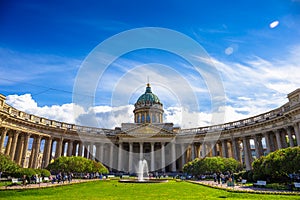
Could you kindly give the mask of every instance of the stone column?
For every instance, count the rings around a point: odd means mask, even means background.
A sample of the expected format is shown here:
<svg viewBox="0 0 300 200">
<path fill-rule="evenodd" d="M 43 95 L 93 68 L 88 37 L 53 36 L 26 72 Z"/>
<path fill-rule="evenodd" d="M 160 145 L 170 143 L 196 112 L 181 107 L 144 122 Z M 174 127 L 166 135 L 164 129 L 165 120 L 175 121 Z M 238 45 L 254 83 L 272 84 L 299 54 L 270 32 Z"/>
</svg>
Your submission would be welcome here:
<svg viewBox="0 0 300 200">
<path fill-rule="evenodd" d="M 214 142 L 212 142 L 210 143 L 212 151 L 212 156 L 215 156 L 213 157 L 217 156 L 216 145 L 213 145 L 217 143 Z"/>
<path fill-rule="evenodd" d="M 81 156 L 82 158 L 82 154 L 83 152 L 82 153 L 83 147 L 83 145 L 81 141 L 78 143 L 78 156 Z"/>
<path fill-rule="evenodd" d="M 84 152 L 83 155 L 84 158 L 88 158 L 89 156 L 88 143 L 86 142 L 84 142 L 83 145 Z"/>
<path fill-rule="evenodd" d="M 16 149 L 15 162 L 19 165 L 21 166 L 21 162 L 22 158 L 24 145 L 25 135 L 23 134 L 20 136 L 20 140 L 19 138 Z"/>
<path fill-rule="evenodd" d="M 144 159 L 143 158 L 143 143 L 142 142 L 138 143 L 140 144 L 140 155 L 139 153 L 140 157 L 140 160 Z"/>
<path fill-rule="evenodd" d="M 24 146 L 22 152 L 21 165 L 24 169 L 26 166 L 26 157 L 28 149 L 28 145 L 30 137 L 30 134 L 25 134 L 24 139 Z"/>
<path fill-rule="evenodd" d="M 72 156 L 76 156 L 77 148 L 78 142 L 77 141 L 73 141 L 73 143 L 71 153 Z"/>
<path fill-rule="evenodd" d="M 250 150 L 249 146 L 250 148 L 249 140 L 245 137 L 243 138 L 243 142 L 244 158 L 247 172 L 248 171 L 252 169 L 251 164 L 251 159 L 252 161 L 251 157 L 252 157 Z"/>
<path fill-rule="evenodd" d="M 93 146 L 95 146 L 95 159 L 96 161 L 100 161 L 101 163 L 100 158 L 100 145 L 101 144 L 97 143 Z"/>
<path fill-rule="evenodd" d="M 0 144 L 0 153 L 4 152 L 2 151 L 4 147 L 4 143 L 8 130 L 7 128 L 4 128 L 1 135 Z"/>
<path fill-rule="evenodd" d="M 262 144 L 261 137 L 257 135 L 255 135 L 253 139 L 254 139 L 255 148 L 256 158 L 261 158 L 259 157 L 263 156 L 263 149 Z"/>
<path fill-rule="evenodd" d="M 67 142 L 65 139 L 62 144 L 62 151 L 60 156 L 65 156 L 65 153 L 67 156 L 67 152 L 66 147 Z"/>
<path fill-rule="evenodd" d="M 99 156 L 98 160 L 100 160 L 102 164 L 104 161 L 104 143 L 100 143 L 99 146 Z"/>
<path fill-rule="evenodd" d="M 184 165 L 186 162 L 186 157 L 185 144 L 180 144 L 181 150 L 181 160 L 182 170 L 184 166 Z"/>
<path fill-rule="evenodd" d="M 119 143 L 118 156 L 118 170 L 121 171 L 122 171 L 123 167 L 122 159 L 123 145 L 122 143 Z"/>
<path fill-rule="evenodd" d="M 287 148 L 288 147 L 287 140 L 287 136 L 286 138 L 287 133 L 285 129 L 284 128 L 280 135 L 281 136 L 282 146 L 283 148 Z"/>
<path fill-rule="evenodd" d="M 268 155 L 271 151 L 271 147 L 269 135 L 266 131 L 264 134 L 265 141 L 266 143 L 267 153 Z"/>
<path fill-rule="evenodd" d="M 152 142 L 150 143 L 151 145 L 151 154 L 150 152 L 151 160 L 151 165 L 150 170 L 153 172 L 155 169 L 155 161 L 154 148 L 154 144 L 156 143 Z"/>
<path fill-rule="evenodd" d="M 9 155 L 12 143 L 12 139 L 13 139 L 11 131 L 9 134 L 8 132 L 8 138 L 5 150 L 5 155 Z"/>
<path fill-rule="evenodd" d="M 18 139 L 18 137 L 20 133 L 19 131 L 15 131 L 14 135 L 13 133 L 13 138 L 11 146 L 9 155 L 10 155 L 11 160 L 14 160 L 15 158 L 16 151 L 16 147 Z"/>
<path fill-rule="evenodd" d="M 196 147 L 195 145 L 196 149 L 196 158 L 200 158 L 200 151 L 201 147 L 200 149 L 200 144 L 197 143 Z"/>
<path fill-rule="evenodd" d="M 131 141 L 129 144 L 129 157 L 128 164 L 129 162 L 128 166 L 128 170 L 131 174 L 133 171 L 133 144 Z"/>
<path fill-rule="evenodd" d="M 42 168 L 46 168 L 48 165 L 50 160 L 51 154 L 51 150 L 52 138 L 50 137 L 48 138 L 46 138 L 45 141 L 45 145 L 43 153 L 43 163 Z"/>
<path fill-rule="evenodd" d="M 194 160 L 196 158 L 195 153 L 195 146 L 193 142 L 191 145 L 191 160 Z"/>
<path fill-rule="evenodd" d="M 282 149 L 282 144 L 281 140 L 280 131 L 278 130 L 276 130 L 275 133 L 277 145 L 278 149 Z"/>
<path fill-rule="evenodd" d="M 290 147 L 294 147 L 294 139 L 293 139 L 291 130 L 288 126 L 287 128 L 285 128 L 287 132 L 289 140 L 289 143 Z"/>
<path fill-rule="evenodd" d="M 228 150 L 227 141 L 225 140 L 223 140 L 221 141 L 222 145 L 222 157 L 227 158 L 228 158 Z"/>
<path fill-rule="evenodd" d="M 36 148 L 36 137 L 38 136 L 34 135 L 33 138 L 32 143 L 32 147 L 30 153 L 28 168 L 33 168 L 34 159 Z"/>
<path fill-rule="evenodd" d="M 90 143 L 89 141 L 88 146 L 88 159 L 94 160 L 93 159 L 93 155 L 92 157 L 93 153 L 93 143 Z"/>
<path fill-rule="evenodd" d="M 63 138 L 59 138 L 57 141 L 56 145 L 55 158 L 57 158 L 61 156 L 62 152 L 62 150 Z"/>
<path fill-rule="evenodd" d="M 294 130 L 297 143 L 297 146 L 300 146 L 300 134 L 299 127 L 297 123 L 295 123 L 293 127 L 294 127 Z"/>
<path fill-rule="evenodd" d="M 161 143 L 161 164 L 162 172 L 165 172 L 165 145 L 164 147 L 165 143 Z"/>
<path fill-rule="evenodd" d="M 171 171 L 174 172 L 176 171 L 176 152 L 175 143 L 173 142 L 171 142 L 171 160 L 172 162 L 171 167 Z"/>
<path fill-rule="evenodd" d="M 236 138 L 232 138 L 232 144 L 233 152 L 233 156 L 235 160 L 240 161 L 240 150 L 237 139 Z"/>
<path fill-rule="evenodd" d="M 38 166 L 38 160 L 40 159 L 38 159 L 40 151 L 40 145 L 42 136 L 38 135 L 35 139 L 36 141 L 34 155 L 33 165 L 32 165 L 33 167 L 32 168 L 36 169 Z"/>
<path fill-rule="evenodd" d="M 114 144 L 110 144 L 110 150 L 109 159 L 109 163 L 110 171 L 112 171 L 113 167 L 113 150 Z"/>
<path fill-rule="evenodd" d="M 206 144 L 203 142 L 201 146 L 203 147 L 201 149 L 202 153 L 202 158 L 205 158 L 206 156 Z"/>
<path fill-rule="evenodd" d="M 67 156 L 72 156 L 73 148 L 73 141 L 69 140 L 68 143 Z"/>
</svg>

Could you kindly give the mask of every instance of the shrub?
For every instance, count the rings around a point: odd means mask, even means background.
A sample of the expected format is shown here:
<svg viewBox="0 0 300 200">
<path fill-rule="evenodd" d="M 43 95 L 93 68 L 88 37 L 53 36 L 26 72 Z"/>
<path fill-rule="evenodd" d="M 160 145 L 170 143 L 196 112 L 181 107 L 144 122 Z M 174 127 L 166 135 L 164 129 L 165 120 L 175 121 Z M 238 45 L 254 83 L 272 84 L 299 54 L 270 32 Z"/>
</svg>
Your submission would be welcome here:
<svg viewBox="0 0 300 200">
<path fill-rule="evenodd" d="M 20 167 L 21 166 L 18 166 L 15 162 L 10 159 L 10 157 L 1 153 L 0 154 L 0 172 L 2 172 L 10 175 L 11 174 L 12 174 L 18 171 Z"/>
<path fill-rule="evenodd" d="M 268 181 L 277 182 L 288 182 L 289 180 L 289 174 L 298 173 L 300 169 L 300 147 L 288 147 L 290 148 L 281 149 L 255 160 L 252 164 L 253 168 L 253 173 L 254 171 L 253 178 L 256 180 L 260 179 L 264 179 Z"/>
<path fill-rule="evenodd" d="M 54 160 L 54 162 L 50 163 L 47 168 L 49 170 L 55 172 L 53 173 L 64 172 L 82 173 L 93 172 L 97 172 L 106 174 L 108 171 L 107 169 L 102 163 L 78 156 L 73 156 L 69 157 L 60 157 Z"/>
<path fill-rule="evenodd" d="M 203 174 L 211 174 L 215 172 L 228 172 L 226 171 L 234 172 L 238 171 L 241 169 L 241 165 L 239 162 L 232 158 L 211 157 L 206 157 L 208 158 L 203 158 L 201 159 L 197 158 L 194 160 L 184 165 L 183 171 L 186 173 L 197 176 Z"/>
</svg>

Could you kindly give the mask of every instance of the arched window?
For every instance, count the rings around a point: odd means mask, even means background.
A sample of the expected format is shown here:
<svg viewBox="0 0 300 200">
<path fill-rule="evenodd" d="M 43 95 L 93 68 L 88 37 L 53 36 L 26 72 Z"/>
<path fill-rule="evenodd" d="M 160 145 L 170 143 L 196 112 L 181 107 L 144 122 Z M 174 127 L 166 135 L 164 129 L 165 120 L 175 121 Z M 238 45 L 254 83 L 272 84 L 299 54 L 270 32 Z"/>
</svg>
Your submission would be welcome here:
<svg viewBox="0 0 300 200">
<path fill-rule="evenodd" d="M 151 115 L 147 114 L 146 121 L 148 124 L 150 121 L 150 116 Z"/>
<path fill-rule="evenodd" d="M 140 116 L 138 114 L 137 119 L 137 123 L 140 123 Z"/>
<path fill-rule="evenodd" d="M 145 122 L 145 118 L 144 115 L 142 115 L 141 120 L 142 124 L 143 123 Z"/>
<path fill-rule="evenodd" d="M 152 116 L 152 123 L 156 123 L 156 117 L 154 113 Z"/>
</svg>

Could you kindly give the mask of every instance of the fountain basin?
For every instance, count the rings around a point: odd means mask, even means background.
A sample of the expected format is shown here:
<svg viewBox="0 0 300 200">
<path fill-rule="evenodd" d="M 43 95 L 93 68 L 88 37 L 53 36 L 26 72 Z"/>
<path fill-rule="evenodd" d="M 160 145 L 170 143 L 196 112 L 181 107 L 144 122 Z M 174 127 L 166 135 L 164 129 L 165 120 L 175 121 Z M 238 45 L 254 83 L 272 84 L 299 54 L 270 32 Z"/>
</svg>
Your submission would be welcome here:
<svg viewBox="0 0 300 200">
<path fill-rule="evenodd" d="M 120 179 L 119 182 L 124 183 L 164 183 L 169 181 L 166 179 L 146 179 L 142 180 L 134 179 Z"/>
</svg>

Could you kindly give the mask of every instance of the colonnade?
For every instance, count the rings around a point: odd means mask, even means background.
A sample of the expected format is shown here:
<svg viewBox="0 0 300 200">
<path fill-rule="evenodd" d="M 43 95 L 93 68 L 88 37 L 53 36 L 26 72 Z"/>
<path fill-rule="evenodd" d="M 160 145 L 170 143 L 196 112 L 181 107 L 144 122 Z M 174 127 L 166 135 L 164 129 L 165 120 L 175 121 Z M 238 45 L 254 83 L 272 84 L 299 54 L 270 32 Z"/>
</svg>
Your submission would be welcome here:
<svg viewBox="0 0 300 200">
<path fill-rule="evenodd" d="M 139 159 L 147 159 L 150 171 L 173 172 L 182 170 L 184 164 L 196 158 L 210 157 L 212 156 L 231 157 L 245 164 L 247 170 L 251 170 L 251 164 L 254 158 L 258 158 L 269 153 L 282 148 L 298 146 L 300 145 L 299 123 L 295 123 L 294 125 L 261 133 L 257 133 L 250 135 L 227 138 L 220 137 L 218 141 L 198 141 L 196 137 L 192 142 L 187 144 L 176 142 L 156 142 L 151 140 L 143 142 L 130 142 L 106 143 L 66 139 L 62 138 L 23 132 L 16 130 L 5 128 L 1 128 L 0 148 L 3 153 L 10 156 L 10 158 L 23 167 L 40 168 L 46 167 L 52 159 L 62 156 L 81 156 L 87 158 L 101 161 L 111 169 L 123 171 L 133 172 Z M 251 146 L 250 140 L 253 141 Z"/>
</svg>

